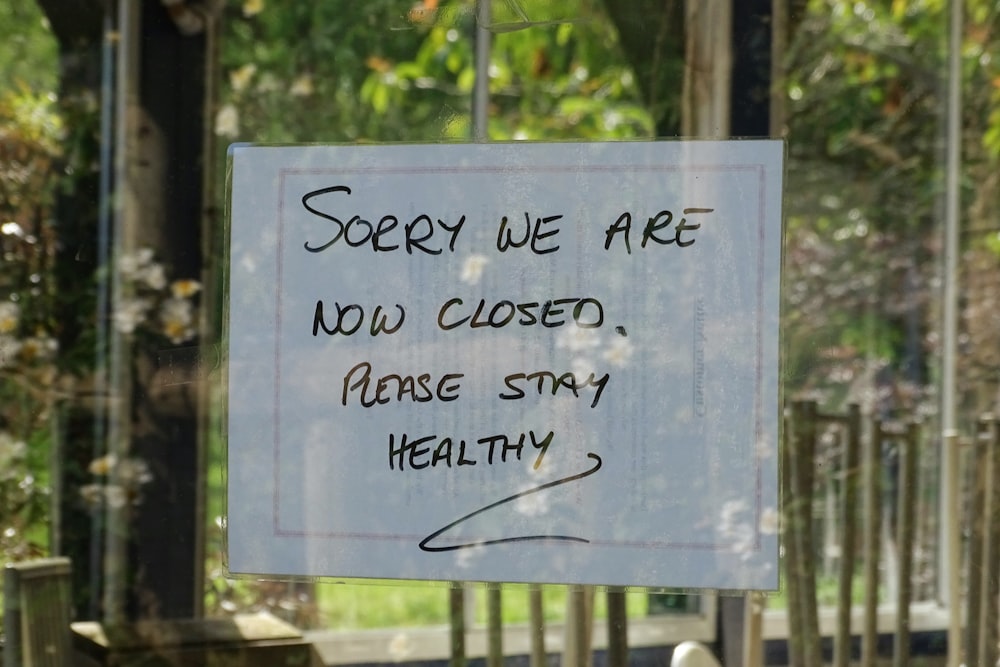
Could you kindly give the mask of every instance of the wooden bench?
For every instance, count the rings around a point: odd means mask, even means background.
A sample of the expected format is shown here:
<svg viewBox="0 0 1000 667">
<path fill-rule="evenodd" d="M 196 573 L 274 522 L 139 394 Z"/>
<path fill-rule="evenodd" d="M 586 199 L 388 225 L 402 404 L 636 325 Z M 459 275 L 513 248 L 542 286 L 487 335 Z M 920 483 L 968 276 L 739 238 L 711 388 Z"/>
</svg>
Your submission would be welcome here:
<svg viewBox="0 0 1000 667">
<path fill-rule="evenodd" d="M 91 622 L 72 623 L 73 643 L 79 655 L 96 664 L 120 667 L 191 667 L 209 665 L 216 667 L 314 667 L 320 663 L 311 645 L 295 627 L 267 614 L 245 614 L 226 618 L 144 621 L 114 625 Z"/>
<path fill-rule="evenodd" d="M 68 558 L 51 558 L 7 564 L 4 569 L 4 625 L 5 643 L 3 653 L 3 667 L 65 667 L 71 660 L 70 620 L 71 610 L 71 564 Z"/>
</svg>

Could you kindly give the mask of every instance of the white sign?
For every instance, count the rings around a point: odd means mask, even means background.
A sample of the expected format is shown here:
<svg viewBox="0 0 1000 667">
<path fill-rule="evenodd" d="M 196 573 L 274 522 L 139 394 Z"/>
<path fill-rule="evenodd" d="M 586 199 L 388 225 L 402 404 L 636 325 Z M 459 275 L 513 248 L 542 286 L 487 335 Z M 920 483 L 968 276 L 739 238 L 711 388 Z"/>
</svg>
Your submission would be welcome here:
<svg viewBox="0 0 1000 667">
<path fill-rule="evenodd" d="M 719 142 L 345 146 L 234 146 L 231 155 L 228 357 L 228 561 L 231 572 L 280 575 L 752 589 L 775 589 L 778 581 L 779 280 L 781 257 L 782 142 L 748 140 Z"/>
</svg>

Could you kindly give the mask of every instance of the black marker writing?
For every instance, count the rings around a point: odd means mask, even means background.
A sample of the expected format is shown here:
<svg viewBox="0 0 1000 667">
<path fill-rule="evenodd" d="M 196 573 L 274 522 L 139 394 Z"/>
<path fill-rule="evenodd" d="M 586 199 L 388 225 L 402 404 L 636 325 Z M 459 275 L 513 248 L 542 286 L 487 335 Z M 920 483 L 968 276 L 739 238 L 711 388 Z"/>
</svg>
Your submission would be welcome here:
<svg viewBox="0 0 1000 667">
<path fill-rule="evenodd" d="M 529 213 L 525 212 L 524 216 L 525 220 L 524 233 L 518 240 L 514 238 L 513 224 L 509 229 L 507 216 L 503 216 L 499 226 L 497 240 L 497 248 L 502 254 L 511 248 L 519 248 L 530 243 L 530 249 L 535 254 L 541 255 L 559 251 L 560 245 L 551 245 L 547 247 L 539 247 L 539 242 L 560 232 L 559 227 L 542 231 L 542 226 L 563 218 L 562 214 L 536 218 L 533 229 Z"/>
<path fill-rule="evenodd" d="M 329 198 L 323 196 L 338 193 L 350 195 L 352 191 L 347 185 L 338 185 L 307 192 L 301 199 L 302 206 L 313 215 L 333 223 L 335 227 L 333 234 L 326 242 L 314 245 L 306 241 L 303 248 L 312 253 L 325 251 L 341 240 L 349 247 L 355 248 L 370 244 L 373 252 L 389 252 L 401 248 L 399 240 L 408 255 L 418 251 L 425 254 L 438 255 L 443 252 L 444 245 L 434 237 L 439 229 L 450 235 L 447 245 L 449 252 L 454 252 L 456 242 L 466 220 L 465 214 L 461 216 L 458 221 L 450 225 L 440 218 L 434 221 L 429 214 L 420 213 L 402 226 L 402 240 L 396 230 L 400 225 L 399 217 L 391 214 L 382 215 L 376 225 L 355 213 L 346 223 L 329 212 L 318 207 L 322 201 L 327 204 Z"/>
<path fill-rule="evenodd" d="M 346 406 L 351 395 L 356 393 L 360 405 L 366 408 L 381 404 L 408 399 L 412 402 L 422 403 L 436 399 L 445 402 L 455 401 L 459 396 L 460 380 L 465 376 L 461 373 L 450 373 L 442 375 L 435 386 L 430 373 L 422 373 L 415 376 L 407 375 L 389 374 L 379 377 L 373 381 L 371 363 L 361 362 L 350 369 L 343 379 L 341 395 L 341 404 Z"/>
<path fill-rule="evenodd" d="M 357 332 L 365 320 L 365 312 L 363 307 L 357 304 L 342 305 L 334 301 L 335 321 L 332 327 L 327 326 L 323 300 L 318 300 L 315 308 L 312 329 L 312 336 L 317 336 L 320 330 L 329 335 L 341 334 L 346 336 L 350 336 Z M 388 325 L 388 315 L 385 314 L 381 305 L 376 306 L 372 314 L 369 329 L 370 336 L 376 336 L 381 333 L 390 334 L 396 333 L 404 323 L 406 314 L 404 309 L 399 303 L 394 306 L 400 315 L 394 324 Z"/>
<path fill-rule="evenodd" d="M 685 232 L 693 232 L 701 228 L 701 224 L 689 224 L 686 217 L 682 217 L 674 227 L 672 238 L 669 233 L 664 231 L 673 223 L 674 215 L 670 210 L 661 210 L 653 216 L 648 218 L 642 233 L 641 248 L 645 249 L 650 241 L 658 245 L 676 245 L 682 248 L 694 244 L 696 239 L 684 236 Z M 608 228 L 605 233 L 605 250 L 609 249 L 617 236 L 622 235 L 627 254 L 632 252 L 630 238 L 632 222 L 632 212 L 625 211 Z M 683 215 L 705 214 L 713 212 L 713 208 L 684 208 Z"/>
<path fill-rule="evenodd" d="M 530 391 L 533 382 L 539 395 L 546 391 L 554 396 L 562 389 L 570 390 L 574 397 L 580 398 L 580 391 L 592 387 L 596 389 L 590 408 L 595 408 L 611 376 L 606 373 L 599 378 L 592 372 L 585 378 L 572 372 L 568 372 L 558 375 L 550 371 L 538 371 L 531 373 L 518 373 L 507 375 L 504 379 L 504 383 L 509 391 L 499 393 L 498 397 L 503 400 L 517 400 L 525 397 L 526 393 L 522 386 L 527 386 Z"/>
<path fill-rule="evenodd" d="M 418 545 L 421 550 L 427 552 L 445 552 L 505 543 L 528 541 L 564 541 L 582 543 L 589 543 L 588 539 L 576 536 L 547 534 L 495 538 L 442 546 L 432 546 L 430 543 L 451 529 L 479 515 L 520 498 L 551 488 L 581 480 L 597 472 L 602 467 L 602 460 L 596 453 L 588 453 L 588 457 L 594 460 L 595 464 L 589 469 L 583 472 L 540 485 L 504 498 L 465 515 L 428 535 Z"/>
<path fill-rule="evenodd" d="M 512 323 L 524 326 L 539 324 L 547 328 L 555 328 L 567 324 L 567 315 L 577 327 L 589 329 L 601 327 L 605 318 L 602 304 L 596 298 L 566 298 L 550 300 L 543 303 L 535 302 L 517 303 L 507 300 L 502 300 L 488 307 L 486 299 L 480 299 L 471 314 L 465 314 L 471 309 L 463 308 L 464 300 L 456 297 L 446 301 L 439 310 L 437 320 L 439 328 L 446 331 L 466 325 L 472 328 L 501 328 Z M 575 303 L 571 311 L 564 307 Z"/>
<path fill-rule="evenodd" d="M 541 439 L 532 429 L 515 437 L 499 434 L 481 437 L 474 441 L 447 437 L 440 438 L 436 435 L 414 438 L 407 434 L 389 434 L 388 445 L 389 469 L 402 471 L 408 468 L 418 470 L 440 466 L 447 467 L 476 465 L 480 460 L 489 465 L 520 461 L 528 443 L 539 452 L 532 467 L 538 469 L 554 437 L 554 432 L 550 431 Z M 430 444 L 437 441 L 432 449 Z"/>
</svg>

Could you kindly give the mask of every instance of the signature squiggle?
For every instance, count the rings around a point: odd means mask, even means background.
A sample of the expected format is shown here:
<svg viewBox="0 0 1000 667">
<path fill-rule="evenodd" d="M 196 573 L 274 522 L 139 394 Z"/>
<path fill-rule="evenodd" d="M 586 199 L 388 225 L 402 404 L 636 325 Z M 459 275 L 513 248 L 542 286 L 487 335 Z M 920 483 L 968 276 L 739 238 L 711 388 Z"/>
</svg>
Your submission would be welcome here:
<svg viewBox="0 0 1000 667">
<path fill-rule="evenodd" d="M 602 459 L 596 453 L 588 453 L 588 457 L 594 460 L 595 464 L 589 469 L 583 472 L 549 482 L 515 494 L 485 506 L 466 515 L 448 524 L 427 536 L 419 544 L 419 548 L 426 552 L 444 552 L 504 543 L 528 541 L 566 541 L 582 543 L 590 543 L 587 539 L 579 537 L 566 535 L 531 535 L 511 537 L 505 537 L 444 546 L 430 546 L 431 542 L 449 530 L 485 512 L 528 495 L 583 479 L 597 472 L 602 466 Z"/>
</svg>

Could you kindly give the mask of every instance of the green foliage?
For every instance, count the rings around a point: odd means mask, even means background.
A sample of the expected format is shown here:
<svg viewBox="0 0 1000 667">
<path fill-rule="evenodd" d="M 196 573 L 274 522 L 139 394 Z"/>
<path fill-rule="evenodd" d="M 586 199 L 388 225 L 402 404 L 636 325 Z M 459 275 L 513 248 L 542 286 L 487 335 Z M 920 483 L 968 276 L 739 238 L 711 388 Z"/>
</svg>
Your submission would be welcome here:
<svg viewBox="0 0 1000 667">
<path fill-rule="evenodd" d="M 55 239 L 48 219 L 57 177 L 55 170 L 64 134 L 54 103 L 56 46 L 35 3 L 12 0 L 0 0 L 0 563 L 43 556 L 49 547 L 50 474 L 50 420 L 56 374 L 52 371 L 56 344 L 50 333 L 51 278 Z"/>
<path fill-rule="evenodd" d="M 48 547 L 48 536 L 46 528 L 49 511 L 48 461 L 43 457 L 49 450 L 49 443 L 41 439 L 40 432 L 36 431 L 31 441 L 17 439 L 7 432 L 0 430 L 0 509 L 0 558 L 4 562 L 24 560 L 46 554 Z"/>
<path fill-rule="evenodd" d="M 231 139 L 276 142 L 326 141 L 331 142 L 366 140 L 380 135 L 384 123 L 360 103 L 362 83 L 379 61 L 394 62 L 416 51 L 423 37 L 405 18 L 413 3 L 406 0 L 375 0 L 363 3 L 258 3 L 260 11 L 246 11 L 254 3 L 232 4 L 227 10 L 225 40 L 220 61 L 226 77 L 222 104 L 216 119 L 216 133 Z"/>
<path fill-rule="evenodd" d="M 14 90 L 26 88 L 36 91 L 54 91 L 57 83 L 57 70 L 55 66 L 57 55 L 57 43 L 49 31 L 47 21 L 35 2 L 22 0 L 0 0 L 0 90 Z"/>
<path fill-rule="evenodd" d="M 231 8 L 222 62 L 228 80 L 216 121 L 216 132 L 226 138 L 257 141 L 400 141 L 468 139 L 470 134 L 471 93 L 474 83 L 474 1 L 461 0 L 445 3 L 384 0 L 345 8 L 327 3 L 298 3 L 293 6 L 263 5 L 260 11 L 247 16 Z M 616 35 L 594 0 L 575 0 L 560 6 L 558 15 L 575 17 L 573 22 L 545 23 L 525 29 L 513 29 L 524 21 L 503 4 L 493 19 L 502 30 L 495 33 L 490 65 L 490 136 L 495 139 L 618 138 L 649 136 L 653 127 L 648 112 L 641 106 L 632 76 L 613 48 Z M 551 6 L 543 16 L 554 16 Z"/>
<path fill-rule="evenodd" d="M 53 300 L 52 274 L 56 241 L 49 217 L 57 180 L 55 165 L 60 155 L 61 125 L 51 102 L 45 97 L 22 91 L 0 97 L 0 280 L 0 433 L 7 429 L 18 438 L 27 438 L 34 429 L 45 423 L 56 375 L 53 366 L 57 345 L 52 334 L 51 307 Z"/>
</svg>

